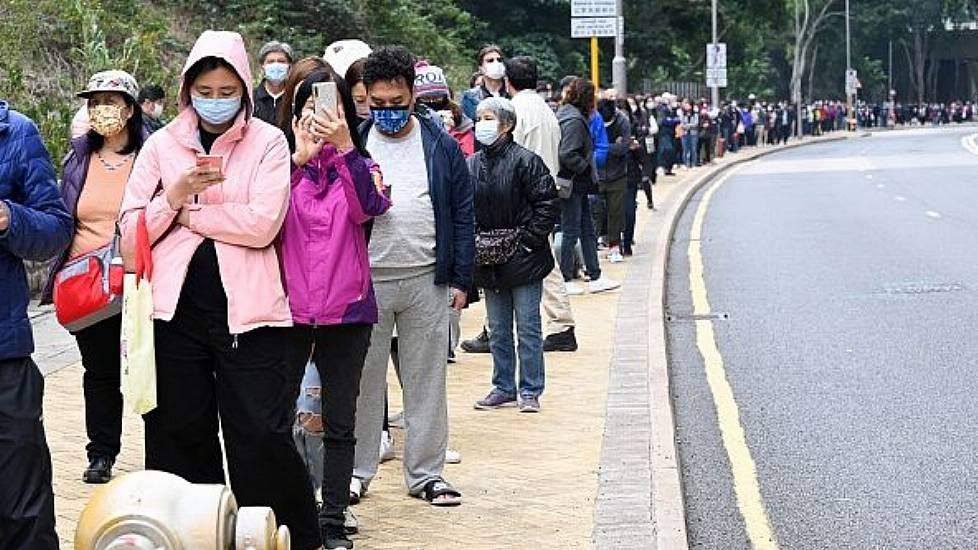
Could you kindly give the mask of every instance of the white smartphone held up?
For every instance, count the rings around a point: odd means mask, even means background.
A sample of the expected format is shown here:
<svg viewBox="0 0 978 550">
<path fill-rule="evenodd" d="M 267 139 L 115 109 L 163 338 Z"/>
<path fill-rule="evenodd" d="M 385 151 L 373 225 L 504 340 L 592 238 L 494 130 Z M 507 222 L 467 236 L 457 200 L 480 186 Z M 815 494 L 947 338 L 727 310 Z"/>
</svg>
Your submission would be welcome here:
<svg viewBox="0 0 978 550">
<path fill-rule="evenodd" d="M 327 110 L 337 113 L 337 87 L 335 82 L 320 82 L 313 84 L 313 94 L 316 114 L 322 115 Z"/>
</svg>

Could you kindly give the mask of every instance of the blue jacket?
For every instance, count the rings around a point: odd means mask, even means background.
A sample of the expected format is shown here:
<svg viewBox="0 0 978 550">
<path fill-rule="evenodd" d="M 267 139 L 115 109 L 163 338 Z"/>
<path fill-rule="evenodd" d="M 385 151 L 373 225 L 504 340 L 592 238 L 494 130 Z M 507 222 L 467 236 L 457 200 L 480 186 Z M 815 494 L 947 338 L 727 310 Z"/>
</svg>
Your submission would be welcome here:
<svg viewBox="0 0 978 550">
<path fill-rule="evenodd" d="M 0 338 L 0 360 L 27 358 L 34 350 L 31 325 L 27 315 L 29 292 L 23 260 L 44 261 L 59 253 L 69 244 L 73 232 L 72 221 L 58 191 L 55 174 L 49 155 L 33 122 L 19 113 L 10 110 L 6 102 L 0 100 L 0 201 L 9 209 L 10 221 L 8 228 L 0 234 Z"/>
<path fill-rule="evenodd" d="M 474 189 L 464 157 L 456 141 L 438 125 L 425 116 L 414 116 L 415 123 L 420 123 L 425 160 L 429 183 L 429 191 L 434 211 L 436 231 L 436 256 L 435 285 L 449 285 L 454 288 L 467 291 L 472 288 L 475 249 L 473 197 Z M 372 126 L 372 119 L 360 125 L 359 131 L 365 144 Z M 380 166 L 382 173 L 385 167 Z"/>
<path fill-rule="evenodd" d="M 592 112 L 589 123 L 591 135 L 594 147 L 594 156 L 595 168 L 599 170 L 603 168 L 607 160 L 609 149 L 609 142 L 606 129 L 602 118 L 598 112 Z"/>
</svg>

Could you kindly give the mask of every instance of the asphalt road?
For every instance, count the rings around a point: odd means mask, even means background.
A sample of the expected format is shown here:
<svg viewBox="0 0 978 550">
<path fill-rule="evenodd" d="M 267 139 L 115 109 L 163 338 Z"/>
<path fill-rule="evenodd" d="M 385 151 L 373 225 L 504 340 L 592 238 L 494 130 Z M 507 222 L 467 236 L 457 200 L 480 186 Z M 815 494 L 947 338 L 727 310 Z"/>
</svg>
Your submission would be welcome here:
<svg viewBox="0 0 978 550">
<path fill-rule="evenodd" d="M 706 290 L 713 312 L 730 316 L 713 322 L 717 344 L 756 469 L 763 506 L 780 548 L 817 549 L 978 549 L 978 157 L 960 143 L 977 128 L 881 133 L 869 138 L 815 145 L 769 156 L 738 171 L 716 191 L 705 215 L 701 245 Z M 696 322 L 678 320 L 669 322 L 670 364 L 691 547 L 698 549 L 750 548 L 744 519 L 735 496 L 730 459 L 718 429 L 718 413 L 696 342 Z M 688 246 L 693 217 L 702 199 L 702 190 L 683 213 L 670 254 L 667 312 L 678 315 L 691 313 Z"/>
</svg>

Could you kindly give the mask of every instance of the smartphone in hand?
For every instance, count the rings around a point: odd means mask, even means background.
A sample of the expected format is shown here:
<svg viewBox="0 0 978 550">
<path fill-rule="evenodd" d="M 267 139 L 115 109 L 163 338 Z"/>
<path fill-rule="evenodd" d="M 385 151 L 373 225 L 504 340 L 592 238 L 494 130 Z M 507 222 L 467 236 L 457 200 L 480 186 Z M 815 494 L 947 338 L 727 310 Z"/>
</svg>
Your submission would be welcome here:
<svg viewBox="0 0 978 550">
<path fill-rule="evenodd" d="M 223 177 L 223 157 L 219 155 L 197 155 L 197 168 L 208 168 Z"/>
<path fill-rule="evenodd" d="M 337 87 L 335 82 L 320 82 L 313 84 L 313 94 L 316 114 L 323 115 L 328 110 L 334 113 L 337 113 Z"/>
</svg>

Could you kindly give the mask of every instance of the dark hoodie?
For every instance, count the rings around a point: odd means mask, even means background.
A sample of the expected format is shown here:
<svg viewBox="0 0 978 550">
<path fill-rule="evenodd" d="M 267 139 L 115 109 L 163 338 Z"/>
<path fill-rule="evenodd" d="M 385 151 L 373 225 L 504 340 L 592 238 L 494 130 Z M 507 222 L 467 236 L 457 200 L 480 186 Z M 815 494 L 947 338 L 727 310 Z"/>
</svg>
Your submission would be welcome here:
<svg viewBox="0 0 978 550">
<path fill-rule="evenodd" d="M 571 105 L 561 105 L 556 113 L 561 130 L 561 138 L 558 151 L 559 165 L 558 177 L 566 178 L 573 181 L 573 193 L 580 194 L 596 192 L 596 175 L 593 163 L 593 145 L 588 121 L 578 109 Z"/>
</svg>

